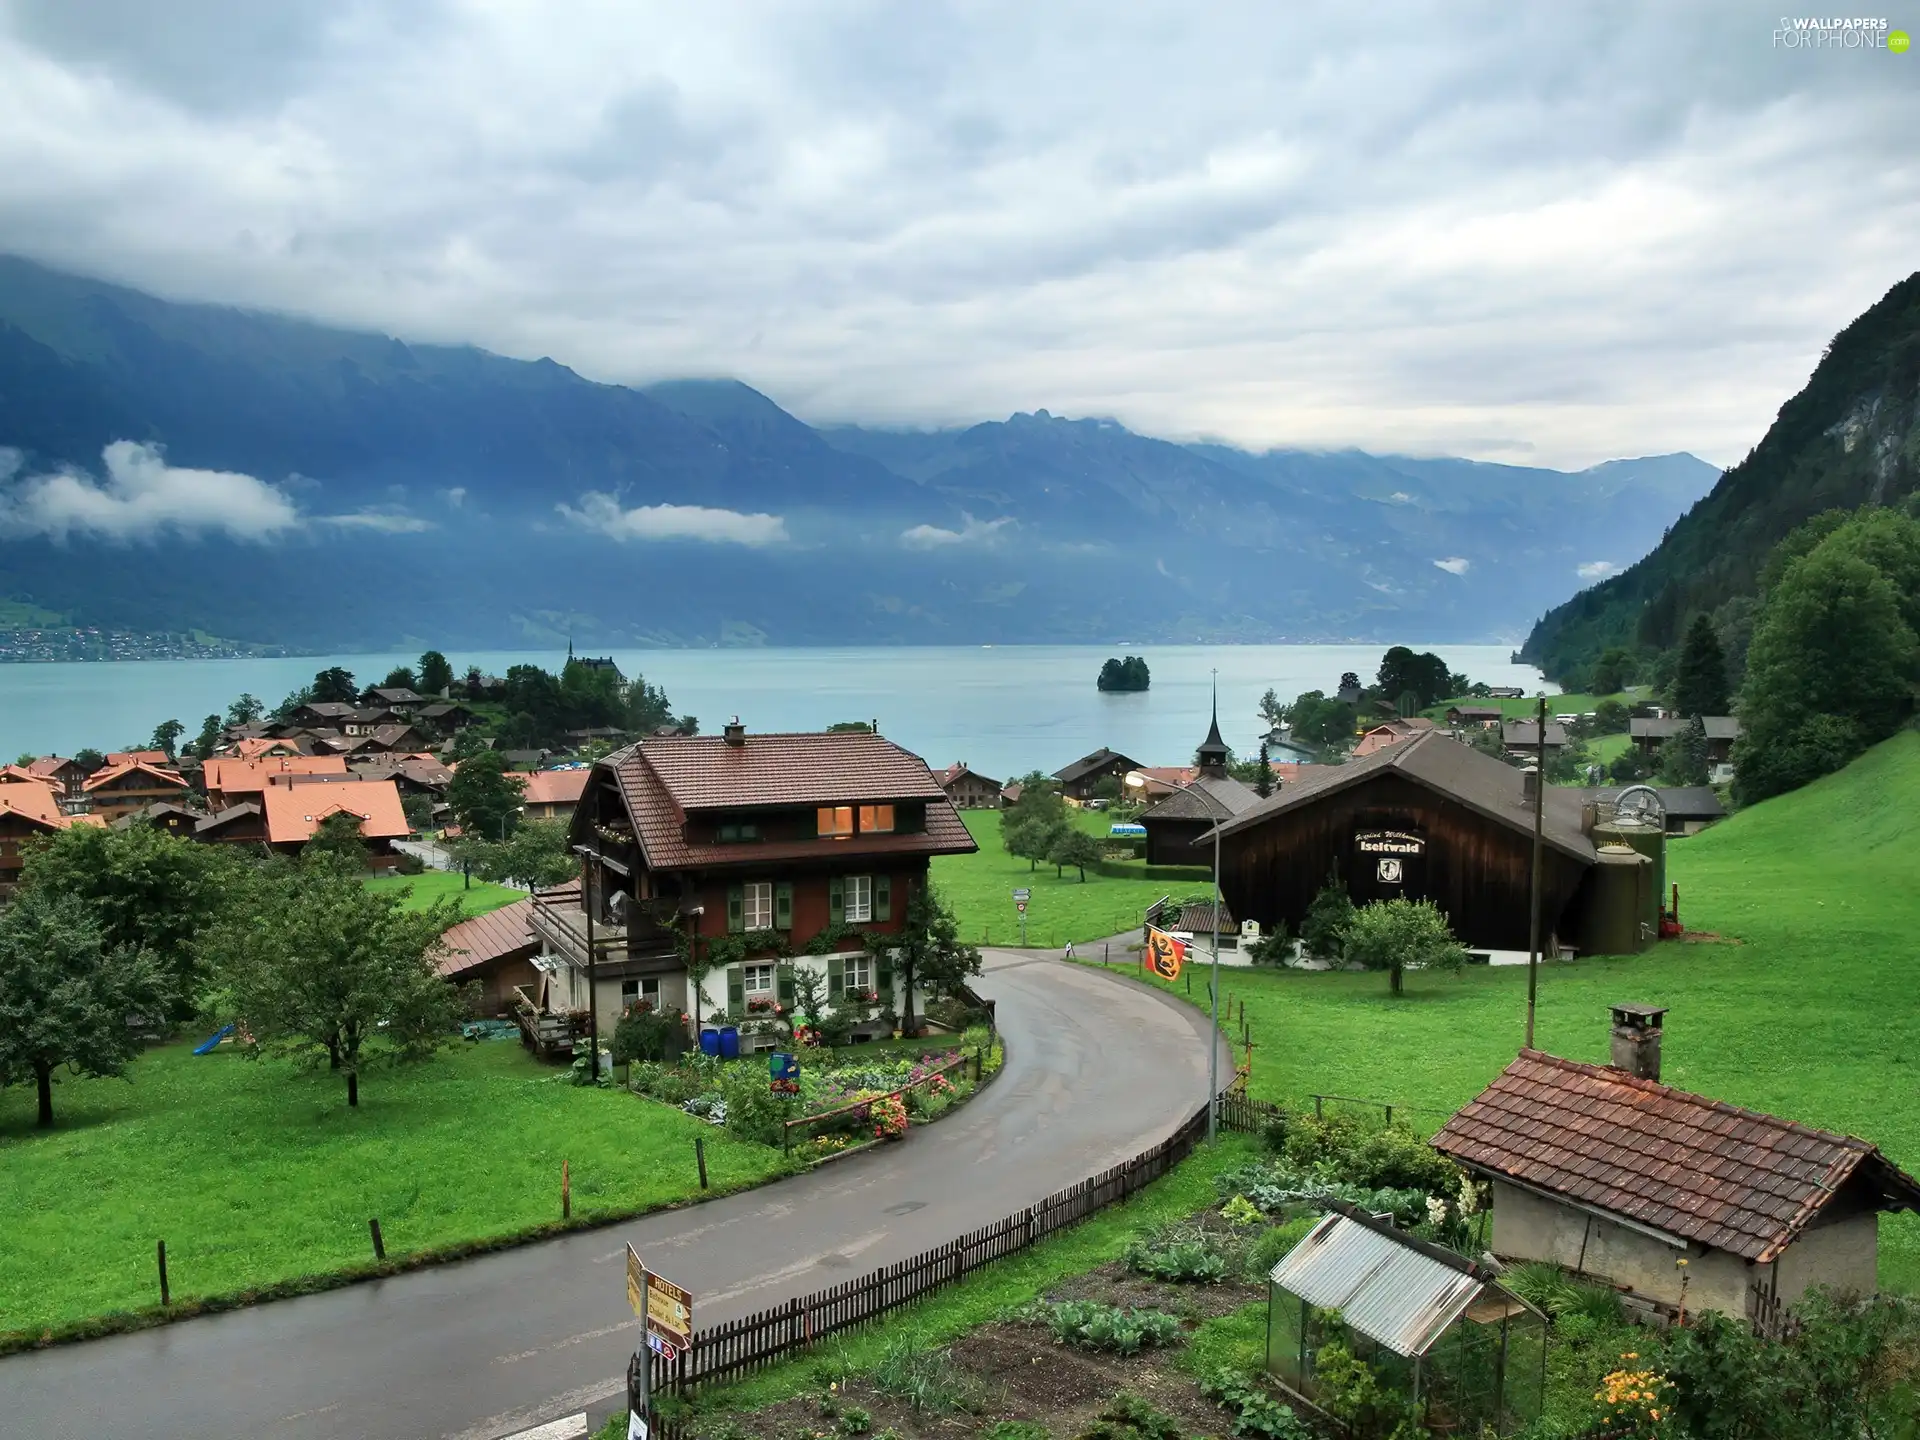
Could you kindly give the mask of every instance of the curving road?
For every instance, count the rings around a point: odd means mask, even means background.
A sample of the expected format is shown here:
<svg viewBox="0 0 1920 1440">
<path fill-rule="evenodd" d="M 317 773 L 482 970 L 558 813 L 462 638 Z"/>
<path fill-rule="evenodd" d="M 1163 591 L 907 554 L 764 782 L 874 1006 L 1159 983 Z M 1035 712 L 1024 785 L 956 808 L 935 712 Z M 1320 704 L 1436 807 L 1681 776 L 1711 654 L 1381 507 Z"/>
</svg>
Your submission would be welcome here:
<svg viewBox="0 0 1920 1440">
<path fill-rule="evenodd" d="M 1171 1132 L 1203 1102 L 1206 1085 L 1205 1019 L 1160 994 L 1079 968 L 1009 952 L 987 952 L 980 991 L 995 998 L 1010 1057 L 1002 1075 L 966 1108 L 900 1143 L 746 1194 L 518 1249 L 267 1306 L 0 1360 L 0 1432 L 70 1440 L 309 1440 L 313 1437 L 488 1440 L 583 1409 L 604 1409 L 624 1388 L 624 1366 L 638 1333 L 624 1296 L 624 1247 L 630 1240 L 654 1268 L 694 1292 L 701 1326 L 751 1312 L 908 1256 L 1010 1213 L 1134 1154 Z"/>
</svg>

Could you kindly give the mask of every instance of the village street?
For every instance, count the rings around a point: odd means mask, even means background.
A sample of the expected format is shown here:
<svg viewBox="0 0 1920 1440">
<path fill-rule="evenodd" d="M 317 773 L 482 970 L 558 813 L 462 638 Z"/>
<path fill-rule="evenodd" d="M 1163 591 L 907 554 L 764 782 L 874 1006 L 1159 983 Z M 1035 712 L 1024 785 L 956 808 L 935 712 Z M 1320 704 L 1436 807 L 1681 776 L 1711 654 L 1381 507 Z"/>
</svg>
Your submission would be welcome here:
<svg viewBox="0 0 1920 1440">
<path fill-rule="evenodd" d="M 0 1394 L 9 1433 L 54 1439 L 291 1440 L 348 1434 L 373 1440 L 490 1440 L 569 1413 L 608 1407 L 638 1333 L 624 1296 L 623 1247 L 631 1241 L 653 1268 L 696 1294 L 696 1324 L 710 1325 L 852 1277 L 998 1219 L 1135 1154 L 1168 1134 L 1201 1105 L 1206 1087 L 1205 1023 L 1198 1011 L 1116 977 L 1018 953 L 989 950 L 980 992 L 994 999 L 1009 1048 L 1004 1072 L 969 1105 L 901 1142 L 754 1192 L 495 1255 L 160 1329 L 0 1360 Z"/>
</svg>

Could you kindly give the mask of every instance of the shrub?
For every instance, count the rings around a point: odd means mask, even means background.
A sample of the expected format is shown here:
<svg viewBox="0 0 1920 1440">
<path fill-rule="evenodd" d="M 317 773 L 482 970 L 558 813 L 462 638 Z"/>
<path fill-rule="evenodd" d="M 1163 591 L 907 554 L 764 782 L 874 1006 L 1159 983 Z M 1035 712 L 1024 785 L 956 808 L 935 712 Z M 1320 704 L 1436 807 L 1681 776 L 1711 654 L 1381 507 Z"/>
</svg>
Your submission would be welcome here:
<svg viewBox="0 0 1920 1440">
<path fill-rule="evenodd" d="M 1299 1216 L 1279 1226 L 1268 1229 L 1255 1243 L 1249 1253 L 1247 1261 L 1249 1277 L 1258 1281 L 1264 1281 L 1278 1262 L 1313 1229 L 1321 1217 L 1315 1213 Z"/>
<path fill-rule="evenodd" d="M 1178 1317 L 1159 1311 L 1120 1308 L 1091 1301 L 1066 1301 L 1038 1307 L 1037 1317 L 1047 1325 L 1057 1343 L 1129 1357 L 1145 1348 L 1161 1348 L 1178 1342 L 1183 1332 Z"/>
<path fill-rule="evenodd" d="M 1232 1430 L 1237 1437 L 1260 1437 L 1264 1440 L 1314 1440 L 1315 1432 L 1288 1406 L 1276 1400 L 1248 1376 L 1234 1370 L 1222 1368 L 1202 1376 L 1200 1383 L 1201 1394 L 1233 1415 Z"/>
<path fill-rule="evenodd" d="M 846 1409 L 838 1418 L 837 1428 L 843 1436 L 864 1436 L 872 1430 L 872 1416 L 867 1410 L 855 1407 Z"/>
<path fill-rule="evenodd" d="M 956 1366 L 948 1349 L 930 1347 L 919 1337 L 908 1333 L 889 1342 L 869 1377 L 875 1389 L 905 1403 L 917 1413 L 938 1415 L 977 1410 L 981 1401 L 976 1383 Z"/>
<path fill-rule="evenodd" d="M 1259 1208 L 1243 1196 L 1236 1195 L 1223 1206 L 1221 1212 L 1222 1218 L 1229 1223 L 1237 1226 L 1257 1223 L 1262 1217 Z"/>
<path fill-rule="evenodd" d="M 671 1058 L 684 1044 L 686 1015 L 677 1009 L 659 1010 L 643 1001 L 626 1008 L 616 1026 L 610 1048 L 615 1063 L 639 1061 L 663 1062 Z"/>
<path fill-rule="evenodd" d="M 1312 901 L 1300 927 L 1300 939 L 1308 953 L 1324 960 L 1338 960 L 1343 957 L 1347 933 L 1355 913 L 1355 907 L 1345 887 L 1334 872 Z"/>
<path fill-rule="evenodd" d="M 1034 1422 L 1014 1420 L 1000 1420 L 986 1427 L 980 1432 L 982 1440 L 1052 1440 L 1050 1432 L 1043 1426 Z"/>
<path fill-rule="evenodd" d="M 426 866 L 419 856 L 402 850 L 397 856 L 395 867 L 397 873 L 404 876 L 416 876 L 424 873 Z M 415 826 L 416 830 L 423 827 Z"/>
<path fill-rule="evenodd" d="M 1317 1396 L 1320 1406 L 1362 1438 L 1392 1436 L 1406 1424 L 1418 1425 L 1418 1409 L 1409 1400 L 1383 1385 L 1374 1370 L 1338 1341 L 1323 1345 L 1314 1362 Z"/>
<path fill-rule="evenodd" d="M 1433 1195 L 1452 1196 L 1459 1192 L 1462 1172 L 1410 1128 L 1398 1124 L 1376 1128 L 1350 1115 L 1336 1114 L 1321 1118 L 1303 1115 L 1291 1120 L 1282 1151 L 1291 1165 L 1360 1186 L 1390 1189 L 1420 1189 Z"/>
</svg>

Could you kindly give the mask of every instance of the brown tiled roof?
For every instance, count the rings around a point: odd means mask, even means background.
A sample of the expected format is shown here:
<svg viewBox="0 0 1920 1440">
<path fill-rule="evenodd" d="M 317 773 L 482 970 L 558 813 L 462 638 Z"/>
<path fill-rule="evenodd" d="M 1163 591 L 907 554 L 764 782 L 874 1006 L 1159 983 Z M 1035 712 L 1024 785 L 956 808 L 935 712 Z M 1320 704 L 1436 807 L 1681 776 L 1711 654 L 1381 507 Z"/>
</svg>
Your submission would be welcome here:
<svg viewBox="0 0 1920 1440">
<path fill-rule="evenodd" d="M 449 978 L 456 978 L 494 962 L 537 951 L 539 946 L 530 931 L 532 900 L 527 898 L 453 925 L 441 937 L 444 948 L 434 960 L 440 973 Z"/>
<path fill-rule="evenodd" d="M 1431 1142 L 1436 1149 L 1461 1163 L 1679 1237 L 1763 1263 L 1776 1259 L 1844 1185 L 1856 1179 L 1877 1190 L 1881 1209 L 1920 1209 L 1920 1184 L 1901 1172 L 1866 1140 L 1826 1132 L 1631 1076 L 1623 1071 L 1524 1050 L 1481 1095 L 1453 1116 Z"/>
<path fill-rule="evenodd" d="M 828 852 L 864 856 L 972 853 L 978 847 L 923 760 L 891 742 L 866 732 L 748 735 L 745 746 L 728 746 L 722 737 L 654 737 L 605 757 L 594 769 L 615 777 L 650 867 L 675 868 L 824 857 Z M 694 844 L 686 840 L 685 823 L 690 812 L 923 800 L 925 831 L 864 835 L 841 841 L 802 840 L 756 843 Z"/>
<path fill-rule="evenodd" d="M 66 828 L 66 819 L 62 815 L 52 788 L 44 783 L 19 782 L 0 786 L 0 812 L 8 812 L 57 828 Z"/>
<path fill-rule="evenodd" d="M 67 758 L 56 756 L 42 756 L 31 763 L 27 768 L 35 775 L 41 777 L 51 777 L 75 762 Z"/>
<path fill-rule="evenodd" d="M 1141 822 L 1170 820 L 1219 822 L 1243 812 L 1260 803 L 1262 798 L 1251 786 L 1230 777 L 1204 776 L 1175 791 L 1141 816 Z"/>
<path fill-rule="evenodd" d="M 128 752 L 109 752 L 103 758 L 106 767 L 123 767 L 140 763 L 163 765 L 170 763 L 164 750 L 148 749 Z"/>
<path fill-rule="evenodd" d="M 1055 772 L 1053 777 L 1065 783 L 1070 784 L 1086 775 L 1120 762 L 1123 770 L 1139 768 L 1134 761 L 1122 754 L 1104 746 Z"/>
<path fill-rule="evenodd" d="M 235 804 L 200 820 L 196 826 L 196 834 L 209 834 L 250 816 L 256 817 L 261 815 L 263 809 L 259 803 L 249 801 Z"/>
<path fill-rule="evenodd" d="M 1692 720 L 1676 717 L 1661 719 L 1630 718 L 1629 733 L 1631 738 L 1667 739 L 1679 735 L 1690 726 Z M 1738 717 L 1720 716 L 1702 716 L 1704 734 L 1706 739 L 1731 741 L 1738 739 L 1741 732 Z"/>
<path fill-rule="evenodd" d="M 998 787 L 1001 783 L 972 770 L 965 762 L 959 762 L 934 773 L 935 782 L 943 789 L 948 788 L 963 777 L 971 776 L 985 785 Z"/>
<path fill-rule="evenodd" d="M 1510 748 L 1538 748 L 1538 730 L 1536 720 L 1509 720 L 1502 723 L 1502 743 Z M 1548 721 L 1546 728 L 1545 742 L 1548 747 L 1564 746 L 1567 742 L 1567 731 L 1560 722 Z"/>
<path fill-rule="evenodd" d="M 528 804 L 561 805 L 577 804 L 584 792 L 589 773 L 586 768 L 570 770 L 546 771 L 535 772 L 526 776 L 522 799 Z"/>
<path fill-rule="evenodd" d="M 1213 920 L 1215 907 L 1211 901 L 1184 905 L 1173 920 L 1171 928 L 1200 936 L 1206 935 Z M 1237 933 L 1240 928 L 1223 901 L 1219 908 L 1220 934 Z"/>
<path fill-rule="evenodd" d="M 1228 837 L 1389 770 L 1493 820 L 1531 836 L 1534 807 L 1525 799 L 1523 771 L 1456 741 L 1436 728 L 1344 764 L 1303 767 L 1298 781 L 1219 827 Z M 1545 788 L 1543 822 L 1545 843 L 1587 864 L 1595 861 L 1595 846 L 1580 829 L 1581 791 L 1550 785 Z"/>
</svg>

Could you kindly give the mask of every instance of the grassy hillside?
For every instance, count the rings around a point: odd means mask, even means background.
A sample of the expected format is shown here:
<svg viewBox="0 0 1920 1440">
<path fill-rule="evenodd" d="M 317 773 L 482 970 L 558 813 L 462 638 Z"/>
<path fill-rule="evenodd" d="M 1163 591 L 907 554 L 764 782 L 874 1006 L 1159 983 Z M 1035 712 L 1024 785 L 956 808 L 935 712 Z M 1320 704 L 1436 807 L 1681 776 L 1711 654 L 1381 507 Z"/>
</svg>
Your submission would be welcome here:
<svg viewBox="0 0 1920 1440">
<path fill-rule="evenodd" d="M 1724 943 L 1663 943 L 1645 955 L 1548 966 L 1541 975 L 1536 1044 L 1586 1062 L 1607 1060 L 1609 1004 L 1625 1001 L 1668 1006 L 1663 1078 L 1674 1085 L 1873 1140 L 1910 1173 L 1920 1169 L 1920 973 L 1920 886 L 1915 885 L 1914 845 L 1920 841 L 1920 734 L 1906 732 L 1875 748 L 1845 771 L 1745 811 L 1670 850 L 1670 869 L 1688 926 L 1725 936 Z M 1502 967 L 1452 977 L 1412 975 L 1404 999 L 1390 998 L 1385 975 L 1233 971 L 1222 987 L 1236 1007 L 1244 1001 L 1254 1037 L 1253 1090 L 1268 1098 L 1298 1102 L 1316 1092 L 1395 1102 L 1430 1127 L 1478 1091 L 1523 1042 L 1525 967 Z M 1883 1220 L 1881 1271 L 1886 1283 L 1920 1291 L 1920 1216 Z"/>
<path fill-rule="evenodd" d="M 364 882 L 370 890 L 406 892 L 408 909 L 424 910 L 447 895 L 459 898 L 464 916 L 474 917 L 505 906 L 525 897 L 526 892 L 487 882 L 477 880 L 467 887 L 463 874 L 429 871 L 415 876 L 396 875 L 371 877 Z"/>
<path fill-rule="evenodd" d="M 1675 646 L 1693 613 L 1714 610 L 1732 597 L 1751 595 L 1766 553 L 1797 524 L 1826 509 L 1897 503 L 1920 483 L 1920 281 L 1920 272 L 1900 282 L 1835 337 L 1803 391 L 1787 401 L 1759 445 L 1676 524 L 1655 550 L 1630 568 L 1545 614 L 1519 653 L 1558 680 L 1577 675 L 1609 645 Z"/>
</svg>

